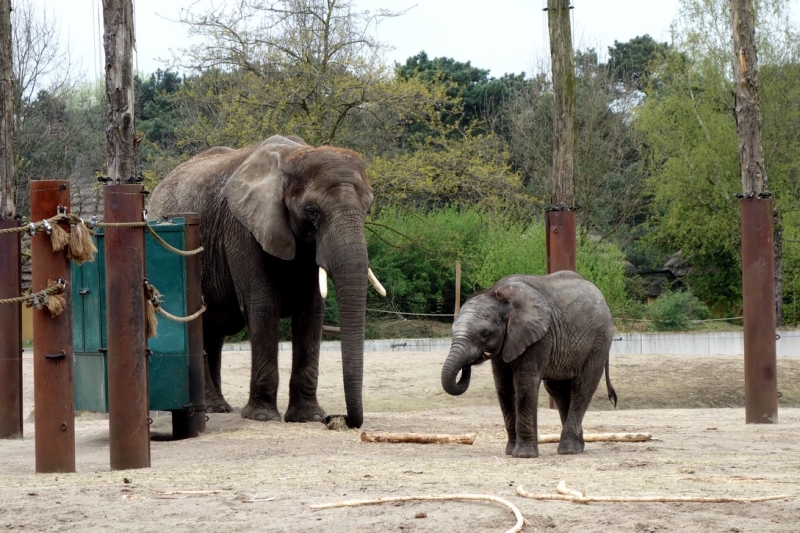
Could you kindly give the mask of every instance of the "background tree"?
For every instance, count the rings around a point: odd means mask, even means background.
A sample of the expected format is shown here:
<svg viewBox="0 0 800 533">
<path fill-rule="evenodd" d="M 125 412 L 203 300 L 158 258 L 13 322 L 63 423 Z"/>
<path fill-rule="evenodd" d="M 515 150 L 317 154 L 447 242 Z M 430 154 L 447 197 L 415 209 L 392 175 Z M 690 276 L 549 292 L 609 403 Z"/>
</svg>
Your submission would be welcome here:
<svg viewBox="0 0 800 533">
<path fill-rule="evenodd" d="M 183 51 L 177 64 L 203 73 L 201 84 L 187 88 L 191 98 L 218 98 L 220 107 L 232 111 L 221 115 L 229 125 L 231 118 L 249 118 L 243 126 L 247 131 L 258 131 L 261 137 L 268 131 L 299 135 L 312 145 L 341 143 L 342 131 L 354 116 L 371 113 L 374 107 L 399 107 L 406 113 L 429 100 L 424 91 L 390 90 L 392 72 L 382 62 L 383 45 L 369 35 L 370 28 L 381 19 L 396 15 L 383 9 L 373 14 L 366 11 L 356 11 L 349 0 L 282 0 L 271 2 L 260 0 L 239 0 L 231 9 L 213 8 L 201 15 L 186 10 L 181 17 L 191 34 L 203 38 L 202 43 Z"/>
</svg>

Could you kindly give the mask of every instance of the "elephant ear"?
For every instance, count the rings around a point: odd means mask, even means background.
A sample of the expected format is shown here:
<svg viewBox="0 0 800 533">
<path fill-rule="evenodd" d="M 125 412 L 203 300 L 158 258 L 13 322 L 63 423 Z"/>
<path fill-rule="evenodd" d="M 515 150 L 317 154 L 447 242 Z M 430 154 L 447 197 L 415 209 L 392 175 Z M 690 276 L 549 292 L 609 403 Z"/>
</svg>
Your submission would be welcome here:
<svg viewBox="0 0 800 533">
<path fill-rule="evenodd" d="M 524 352 L 528 347 L 542 338 L 549 328 L 551 317 L 551 309 L 541 294 L 526 284 L 519 282 L 510 282 L 499 287 L 495 290 L 497 299 L 508 306 L 508 316 L 506 326 L 506 333 L 501 355 L 505 362 L 511 362 Z"/>
<path fill-rule="evenodd" d="M 266 252 L 283 260 L 292 260 L 295 255 L 295 239 L 290 227 L 287 213 L 284 204 L 284 175 L 281 169 L 282 152 L 290 148 L 284 144 L 264 142 L 234 171 L 227 182 L 223 192 L 227 200 L 230 211 L 252 234 Z"/>
</svg>

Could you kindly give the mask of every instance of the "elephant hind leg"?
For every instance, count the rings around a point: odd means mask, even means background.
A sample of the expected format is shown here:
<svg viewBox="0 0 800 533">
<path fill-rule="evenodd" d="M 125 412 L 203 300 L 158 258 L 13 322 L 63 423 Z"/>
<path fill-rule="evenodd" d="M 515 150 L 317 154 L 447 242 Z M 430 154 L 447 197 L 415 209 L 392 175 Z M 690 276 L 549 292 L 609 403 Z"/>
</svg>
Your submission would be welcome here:
<svg viewBox="0 0 800 533">
<path fill-rule="evenodd" d="M 224 399 L 221 389 L 221 353 L 225 336 L 223 332 L 219 329 L 207 324 L 204 321 L 203 328 L 203 344 L 206 355 L 205 370 L 205 399 L 207 412 L 215 412 L 220 413 L 233 412 L 233 409 L 228 402 Z"/>
<path fill-rule="evenodd" d="M 590 364 L 573 379 L 570 388 L 570 402 L 568 414 L 563 424 L 561 437 L 558 449 L 558 454 L 570 454 L 581 453 L 585 447 L 582 423 L 584 417 L 604 371 L 604 364 Z M 604 359 L 591 356 L 588 360 L 592 362 Z"/>
<path fill-rule="evenodd" d="M 554 401 L 558 409 L 562 425 L 562 431 L 559 443 L 558 450 L 558 454 L 572 454 L 581 453 L 584 448 L 584 442 L 582 428 L 578 425 L 578 431 L 575 431 L 568 423 L 571 406 L 571 397 L 573 393 L 573 379 L 565 380 L 543 380 L 546 389 Z"/>
</svg>

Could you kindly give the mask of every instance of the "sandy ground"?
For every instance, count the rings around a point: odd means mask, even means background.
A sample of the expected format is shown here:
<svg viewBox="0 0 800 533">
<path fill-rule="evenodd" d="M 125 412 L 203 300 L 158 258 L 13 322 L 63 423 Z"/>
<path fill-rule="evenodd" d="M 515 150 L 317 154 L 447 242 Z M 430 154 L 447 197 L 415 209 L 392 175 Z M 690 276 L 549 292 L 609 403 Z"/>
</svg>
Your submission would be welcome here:
<svg viewBox="0 0 800 533">
<path fill-rule="evenodd" d="M 0 441 L 0 531 L 135 531 L 139 532 L 228 531 L 434 531 L 503 532 L 515 525 L 513 514 L 500 504 L 474 501 L 414 502 L 313 511 L 308 505 L 343 500 L 443 494 L 490 494 L 514 502 L 527 519 L 526 532 L 799 531 L 800 527 L 800 359 L 779 360 L 780 424 L 767 426 L 744 424 L 742 362 L 738 357 L 612 356 L 611 377 L 620 398 L 619 410 L 610 410 L 603 383 L 584 422 L 585 432 L 650 432 L 657 440 L 644 443 L 589 443 L 581 456 L 558 456 L 555 444 L 541 444 L 539 459 L 513 459 L 503 454 L 506 439 L 488 365 L 474 369 L 470 390 L 462 397 L 449 397 L 438 383 L 444 353 L 366 353 L 364 431 L 478 434 L 473 446 L 361 443 L 358 430 L 330 431 L 321 424 L 255 423 L 234 414 L 210 414 L 207 433 L 193 440 L 151 442 L 152 468 L 110 472 L 107 419 L 97 414 L 81 414 L 76 421 L 77 474 L 34 474 L 34 423 L 25 423 L 25 439 Z M 703 496 L 754 497 L 787 494 L 787 498 L 763 503 L 596 503 L 586 505 L 521 498 L 514 489 L 522 484 L 528 492 L 552 493 L 560 480 L 590 496 Z M 224 392 L 231 403 L 240 408 L 246 402 L 249 377 L 249 352 L 228 352 L 223 359 Z M 322 353 L 319 401 L 331 413 L 344 412 L 339 354 Z M 560 429 L 556 411 L 541 408 L 539 433 L 557 433 Z M 33 409 L 31 355 L 25 357 L 25 413 Z M 285 409 L 290 356 L 282 353 L 281 409 Z M 156 417 L 151 431 L 162 436 L 172 431 L 168 413 Z"/>
</svg>

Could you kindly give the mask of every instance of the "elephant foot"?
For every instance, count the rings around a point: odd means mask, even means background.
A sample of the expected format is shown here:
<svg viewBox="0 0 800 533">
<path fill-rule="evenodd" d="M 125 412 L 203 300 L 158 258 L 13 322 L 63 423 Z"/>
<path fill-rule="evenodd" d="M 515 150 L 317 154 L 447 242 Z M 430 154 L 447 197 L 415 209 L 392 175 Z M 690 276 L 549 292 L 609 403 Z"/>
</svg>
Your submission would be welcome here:
<svg viewBox="0 0 800 533">
<path fill-rule="evenodd" d="M 274 421 L 281 422 L 281 416 L 276 407 L 264 406 L 255 406 L 250 402 L 241 410 L 241 417 L 259 421 Z"/>
<path fill-rule="evenodd" d="M 313 402 L 292 404 L 288 406 L 287 410 L 284 415 L 284 420 L 287 422 L 297 422 L 301 423 L 308 422 L 322 422 L 326 416 L 324 409 L 314 400 Z"/>
<path fill-rule="evenodd" d="M 571 434 L 562 434 L 557 451 L 558 454 L 565 455 L 578 454 L 583 452 L 585 447 L 585 442 L 582 437 L 577 437 Z"/>
<path fill-rule="evenodd" d="M 511 452 L 512 457 L 517 458 L 537 458 L 539 455 L 538 445 L 533 442 L 525 441 L 517 441 L 512 453 Z"/>
<path fill-rule="evenodd" d="M 516 445 L 516 443 L 515 439 L 509 439 L 509 440 L 506 447 L 505 452 L 506 455 L 513 455 L 513 452 Z"/>
<path fill-rule="evenodd" d="M 206 411 L 209 413 L 229 413 L 234 411 L 231 405 L 221 396 L 216 396 L 212 397 L 207 397 L 205 401 L 206 403 Z"/>
</svg>

